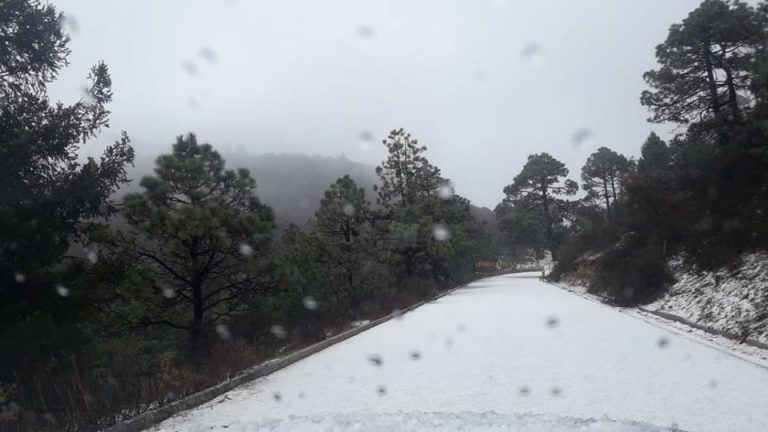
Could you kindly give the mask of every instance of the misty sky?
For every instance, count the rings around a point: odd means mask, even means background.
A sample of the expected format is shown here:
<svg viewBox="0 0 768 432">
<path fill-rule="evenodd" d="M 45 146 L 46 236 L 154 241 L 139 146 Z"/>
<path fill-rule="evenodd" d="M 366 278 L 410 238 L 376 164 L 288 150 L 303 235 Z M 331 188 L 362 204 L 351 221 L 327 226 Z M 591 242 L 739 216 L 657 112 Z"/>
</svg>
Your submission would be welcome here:
<svg viewBox="0 0 768 432">
<path fill-rule="evenodd" d="M 428 156 L 456 185 L 457 191 L 479 205 L 492 207 L 503 197 L 502 188 L 511 182 L 531 152 L 548 152 L 568 165 L 575 180 L 588 154 L 603 145 L 629 155 L 637 155 L 642 142 L 652 130 L 668 138 L 671 128 L 646 122 L 647 112 L 638 99 L 645 86 L 641 73 L 655 66 L 654 47 L 665 39 L 669 25 L 683 19 L 700 0 L 588 0 L 343 1 L 149 0 L 114 1 L 60 0 L 53 3 L 72 18 L 69 27 L 72 35 L 70 65 L 52 87 L 51 96 L 69 102 L 78 99 L 90 66 L 103 59 L 111 70 L 113 80 L 112 129 L 86 148 L 89 153 L 100 152 L 102 145 L 115 139 L 122 128 L 129 133 L 139 154 L 167 152 L 176 135 L 190 131 L 224 151 L 308 153 L 330 156 L 346 155 L 350 159 L 377 165 L 386 155 L 380 142 L 391 128 L 404 127 L 429 148 Z M 589 140 L 574 140 L 574 135 L 587 135 L 582 130 L 592 131 Z M 359 139 L 370 133 L 372 141 Z"/>
</svg>

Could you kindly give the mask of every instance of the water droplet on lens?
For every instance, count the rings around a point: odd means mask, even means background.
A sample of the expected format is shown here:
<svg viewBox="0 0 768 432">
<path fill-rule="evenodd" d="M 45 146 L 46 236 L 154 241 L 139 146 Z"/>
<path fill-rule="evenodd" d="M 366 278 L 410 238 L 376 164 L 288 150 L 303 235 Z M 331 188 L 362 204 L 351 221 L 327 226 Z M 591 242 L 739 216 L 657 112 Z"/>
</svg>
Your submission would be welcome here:
<svg viewBox="0 0 768 432">
<path fill-rule="evenodd" d="M 362 131 L 358 136 L 358 145 L 359 149 L 367 152 L 373 149 L 373 145 L 374 137 L 372 133 L 368 131 Z"/>
<path fill-rule="evenodd" d="M 304 307 L 309 310 L 316 310 L 318 306 L 318 304 L 316 300 L 311 296 L 305 296 L 302 301 Z"/>
<path fill-rule="evenodd" d="M 343 210 L 344 214 L 350 217 L 354 216 L 356 211 L 355 206 L 350 203 L 347 203 L 343 205 Z"/>
<path fill-rule="evenodd" d="M 189 60 L 182 62 L 182 67 L 187 74 L 194 77 L 198 75 L 198 69 L 197 65 L 193 61 Z"/>
<path fill-rule="evenodd" d="M 380 396 L 385 396 L 386 394 L 386 387 L 382 386 L 378 386 L 377 389 L 377 394 Z"/>
<path fill-rule="evenodd" d="M 26 281 L 26 277 L 23 273 L 19 272 L 14 273 L 14 277 L 17 283 L 23 283 Z"/>
<path fill-rule="evenodd" d="M 524 47 L 521 52 L 520 55 L 522 59 L 525 63 L 533 66 L 537 66 L 541 63 L 543 59 L 544 51 L 542 46 L 536 43 L 531 43 Z"/>
<path fill-rule="evenodd" d="M 91 92 L 90 88 L 89 87 L 84 85 L 85 86 L 81 86 L 80 91 L 80 96 L 83 102 L 87 104 L 95 104 L 96 100 Z"/>
<path fill-rule="evenodd" d="M 658 347 L 661 349 L 662 349 L 666 348 L 669 344 L 669 340 L 665 337 L 660 337 L 657 342 Z"/>
<path fill-rule="evenodd" d="M 198 99 L 194 97 L 191 97 L 186 100 L 186 105 L 190 110 L 194 111 L 198 111 L 200 108 L 200 103 Z"/>
<path fill-rule="evenodd" d="M 64 15 L 61 19 L 61 26 L 66 29 L 69 33 L 73 35 L 78 33 L 80 29 L 78 20 L 74 16 L 70 15 Z"/>
<path fill-rule="evenodd" d="M 708 387 L 712 389 L 716 389 L 718 385 L 718 382 L 716 380 L 712 380 L 708 383 Z"/>
<path fill-rule="evenodd" d="M 409 353 L 410 358 L 414 361 L 417 361 L 421 359 L 421 354 L 419 351 L 415 350 L 414 350 Z"/>
<path fill-rule="evenodd" d="M 98 255 L 96 251 L 92 250 L 89 250 L 86 255 L 88 260 L 91 264 L 95 264 L 96 263 L 98 259 Z"/>
<path fill-rule="evenodd" d="M 370 363 L 375 366 L 379 367 L 383 365 L 383 360 L 381 356 L 377 354 L 371 354 L 373 355 L 369 355 L 367 359 L 369 363 Z"/>
<path fill-rule="evenodd" d="M 358 27 L 357 32 L 358 36 L 362 38 L 369 39 L 373 39 L 376 37 L 376 33 L 374 28 L 370 26 L 366 25 L 362 25 Z"/>
<path fill-rule="evenodd" d="M 253 247 L 246 243 L 241 243 L 239 246 L 239 253 L 244 256 L 252 256 L 253 254 Z"/>
<path fill-rule="evenodd" d="M 284 339 L 287 335 L 286 331 L 283 326 L 279 325 L 272 325 L 270 328 L 270 332 L 276 337 L 282 339 Z"/>
<path fill-rule="evenodd" d="M 164 297 L 170 299 L 176 297 L 176 291 L 172 288 L 166 287 L 162 287 L 161 289 Z"/>
<path fill-rule="evenodd" d="M 549 328 L 555 328 L 559 325 L 559 321 L 558 317 L 554 316 L 553 316 L 546 318 L 546 326 Z"/>
<path fill-rule="evenodd" d="M 590 146 L 590 143 L 593 136 L 593 132 L 587 128 L 577 130 L 572 137 L 572 143 L 574 147 Z"/>
<path fill-rule="evenodd" d="M 451 199 L 454 195 L 454 190 L 453 186 L 449 183 L 445 183 L 438 187 L 438 197 L 444 200 L 448 200 Z"/>
<path fill-rule="evenodd" d="M 216 62 L 217 61 L 217 57 L 216 52 L 211 48 L 207 47 L 200 49 L 200 57 L 207 61 L 207 62 L 212 64 Z"/>
<path fill-rule="evenodd" d="M 448 241 L 450 238 L 450 232 L 446 226 L 442 224 L 437 224 L 433 226 L 433 236 L 435 240 L 440 241 Z"/>
<path fill-rule="evenodd" d="M 70 293 L 69 289 L 63 285 L 59 283 L 55 284 L 55 289 L 58 295 L 62 297 L 68 297 Z"/>
<path fill-rule="evenodd" d="M 216 332 L 221 339 L 227 340 L 231 338 L 231 333 L 229 327 L 225 324 L 217 324 L 215 328 Z"/>
<path fill-rule="evenodd" d="M 275 392 L 273 395 L 273 399 L 277 402 L 280 402 L 282 398 L 281 394 L 279 392 Z"/>
<path fill-rule="evenodd" d="M 529 395 L 531 392 L 530 388 L 527 386 L 521 386 L 518 391 L 520 395 L 521 396 L 525 397 Z"/>
<path fill-rule="evenodd" d="M 558 387 L 553 387 L 550 389 L 550 393 L 551 395 L 556 397 L 561 395 L 562 394 L 562 390 Z"/>
</svg>

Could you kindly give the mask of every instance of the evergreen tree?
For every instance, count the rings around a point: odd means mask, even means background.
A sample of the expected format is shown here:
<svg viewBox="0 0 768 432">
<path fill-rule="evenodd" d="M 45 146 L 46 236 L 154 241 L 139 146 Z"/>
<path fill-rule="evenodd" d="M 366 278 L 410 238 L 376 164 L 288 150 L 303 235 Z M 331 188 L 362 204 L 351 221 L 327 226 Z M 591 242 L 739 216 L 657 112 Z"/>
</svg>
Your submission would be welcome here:
<svg viewBox="0 0 768 432">
<path fill-rule="evenodd" d="M 390 251 L 390 260 L 399 278 L 428 277 L 439 283 L 452 277 L 459 269 L 450 269 L 447 263 L 453 259 L 467 254 L 466 244 L 462 240 L 467 232 L 476 229 L 474 220 L 470 214 L 468 201 L 453 194 L 449 181 L 441 177 L 440 169 L 430 163 L 425 155 L 426 149 L 402 129 L 392 131 L 383 143 L 387 147 L 388 157 L 376 170 L 382 182 L 377 190 L 383 210 L 377 223 L 385 242 L 384 246 Z"/>
<path fill-rule="evenodd" d="M 497 213 L 500 229 L 536 229 L 537 231 L 520 235 L 529 242 L 532 249 L 539 250 L 545 249 L 550 251 L 553 257 L 556 257 L 558 225 L 562 222 L 564 213 L 568 204 L 563 198 L 574 195 L 578 189 L 578 185 L 573 181 L 565 178 L 568 174 L 568 170 L 565 165 L 546 153 L 529 155 L 527 162 L 520 173 L 514 178 L 513 183 L 503 188 L 506 197 L 500 208 L 501 214 Z M 515 216 L 515 222 L 508 222 L 503 219 L 509 215 Z M 532 221 L 521 221 L 520 217 L 527 218 L 532 217 Z M 511 212 L 503 210 L 511 208 L 516 210 Z"/>
<path fill-rule="evenodd" d="M 612 219 L 612 208 L 622 196 L 626 178 L 630 172 L 633 164 L 625 157 L 605 147 L 602 147 L 590 155 L 582 169 L 581 177 L 583 182 L 582 188 L 586 191 L 589 199 L 604 203 L 609 219 Z"/>
<path fill-rule="evenodd" d="M 89 233 L 116 211 L 109 197 L 126 179 L 125 166 L 133 161 L 133 150 L 125 133 L 119 141 L 107 147 L 99 159 L 79 159 L 79 148 L 95 139 L 101 130 L 109 125 L 108 105 L 112 99 L 111 80 L 107 66 L 101 62 L 93 67 L 89 76 L 91 84 L 84 92 L 82 99 L 70 105 L 48 100 L 47 87 L 67 63 L 69 38 L 61 31 L 61 17 L 53 6 L 30 0 L 6 0 L 0 6 L 0 346 L 0 382 L 7 383 L 26 380 L 35 368 L 43 368 L 66 352 L 70 353 L 84 339 L 83 322 L 98 305 L 99 298 L 70 289 L 71 283 L 84 272 L 85 259 L 65 256 L 74 244 L 86 241 Z"/>
<path fill-rule="evenodd" d="M 143 325 L 164 325 L 188 331 L 194 343 L 198 343 L 206 327 L 220 322 L 266 291 L 269 285 L 264 279 L 265 267 L 271 261 L 269 248 L 274 222 L 272 210 L 260 202 L 255 194 L 256 184 L 247 169 L 225 170 L 225 160 L 208 144 L 199 144 L 194 134 L 178 137 L 172 153 L 158 157 L 154 176 L 143 177 L 141 184 L 145 192 L 126 195 L 124 215 L 131 228 L 130 234 L 135 239 L 128 244 L 145 268 L 136 281 L 135 299 L 143 304 L 144 312 L 138 322 Z M 149 286 L 153 292 L 140 294 L 140 288 Z"/>
<path fill-rule="evenodd" d="M 652 89 L 643 92 L 641 101 L 655 113 L 650 120 L 657 122 L 669 121 L 684 124 L 717 118 L 734 121 L 742 118 L 741 100 L 748 95 L 753 74 L 752 63 L 757 53 L 768 36 L 760 22 L 760 15 L 751 7 L 742 1 L 718 0 L 706 0 L 681 23 L 672 25 L 667 40 L 656 48 L 656 56 L 661 68 L 644 73 L 644 78 Z"/>
</svg>

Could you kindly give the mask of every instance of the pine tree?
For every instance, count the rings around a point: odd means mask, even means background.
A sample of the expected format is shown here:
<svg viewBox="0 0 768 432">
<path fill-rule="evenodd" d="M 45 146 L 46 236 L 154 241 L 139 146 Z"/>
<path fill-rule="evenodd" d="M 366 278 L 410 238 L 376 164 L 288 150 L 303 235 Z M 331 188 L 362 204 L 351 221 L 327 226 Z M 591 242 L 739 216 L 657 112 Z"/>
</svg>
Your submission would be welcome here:
<svg viewBox="0 0 768 432">
<path fill-rule="evenodd" d="M 544 232 L 538 235 L 534 232 L 528 233 L 523 236 L 531 248 L 537 250 L 545 249 L 550 251 L 554 259 L 556 255 L 557 243 L 555 235 L 558 227 L 562 220 L 567 204 L 562 198 L 574 195 L 578 189 L 578 185 L 573 181 L 565 178 L 568 174 L 568 170 L 565 165 L 547 153 L 531 154 L 521 172 L 514 178 L 513 183 L 504 188 L 506 198 L 499 209 L 501 214 L 497 213 L 497 218 L 500 218 L 500 228 L 511 229 L 537 229 Z M 504 220 L 504 216 L 515 216 L 514 223 Z M 522 218 L 534 218 L 529 221 L 520 220 Z M 508 209 L 515 209 L 511 213 Z"/>
<path fill-rule="evenodd" d="M 643 92 L 641 101 L 655 113 L 650 120 L 656 122 L 669 121 L 684 124 L 714 119 L 734 121 L 742 118 L 741 100 L 749 96 L 750 84 L 753 77 L 752 62 L 768 36 L 760 22 L 760 15 L 751 7 L 742 1 L 706 0 L 681 23 L 672 25 L 667 40 L 656 48 L 656 57 L 662 68 L 646 72 L 644 78 L 652 89 Z"/>
<path fill-rule="evenodd" d="M 146 268 L 136 286 L 152 286 L 153 294 L 143 297 L 145 313 L 138 322 L 143 325 L 164 325 L 188 331 L 194 343 L 198 343 L 206 327 L 220 322 L 266 291 L 270 287 L 264 279 L 265 267 L 270 261 L 270 244 L 274 221 L 272 210 L 260 202 L 255 193 L 256 185 L 247 169 L 225 170 L 225 160 L 208 144 L 198 144 L 195 135 L 179 136 L 171 154 L 162 155 L 156 160 L 155 176 L 144 177 L 140 182 L 145 192 L 126 195 L 124 216 L 130 225 L 133 238 L 129 245 Z"/>
<path fill-rule="evenodd" d="M 583 182 L 582 188 L 586 191 L 588 198 L 605 204 L 608 218 L 612 219 L 612 208 L 619 199 L 621 199 L 626 179 L 630 172 L 633 164 L 625 157 L 605 147 L 601 147 L 589 156 L 582 170 L 581 178 Z"/>
</svg>

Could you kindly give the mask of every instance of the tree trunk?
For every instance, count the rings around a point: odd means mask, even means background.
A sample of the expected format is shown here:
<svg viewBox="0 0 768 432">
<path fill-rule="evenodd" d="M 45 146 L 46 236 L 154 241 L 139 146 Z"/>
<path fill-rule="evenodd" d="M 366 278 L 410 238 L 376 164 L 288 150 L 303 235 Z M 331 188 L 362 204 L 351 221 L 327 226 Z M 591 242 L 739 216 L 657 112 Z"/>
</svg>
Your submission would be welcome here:
<svg viewBox="0 0 768 432">
<path fill-rule="evenodd" d="M 603 180 L 604 198 L 607 210 L 608 219 L 612 221 L 612 215 L 611 211 L 610 198 L 608 188 L 608 180 L 609 179 L 605 178 Z"/>
<path fill-rule="evenodd" d="M 702 54 L 706 70 L 708 87 L 709 89 L 711 105 L 712 110 L 715 115 L 719 114 L 720 108 L 720 103 L 714 73 L 711 56 L 710 44 L 708 40 L 704 45 L 702 52 Z"/>
<path fill-rule="evenodd" d="M 738 121 L 740 118 L 740 110 L 738 106 L 737 92 L 736 92 L 734 80 L 731 72 L 729 68 L 722 66 L 726 74 L 726 82 L 729 94 L 728 104 L 732 111 L 732 115 L 734 120 Z"/>
<path fill-rule="evenodd" d="M 202 292 L 202 285 L 198 277 L 196 275 L 193 279 L 192 293 L 193 307 L 193 320 L 191 328 L 191 340 L 193 349 L 196 353 L 200 351 L 203 329 L 203 324 L 204 302 Z"/>
</svg>

